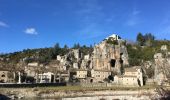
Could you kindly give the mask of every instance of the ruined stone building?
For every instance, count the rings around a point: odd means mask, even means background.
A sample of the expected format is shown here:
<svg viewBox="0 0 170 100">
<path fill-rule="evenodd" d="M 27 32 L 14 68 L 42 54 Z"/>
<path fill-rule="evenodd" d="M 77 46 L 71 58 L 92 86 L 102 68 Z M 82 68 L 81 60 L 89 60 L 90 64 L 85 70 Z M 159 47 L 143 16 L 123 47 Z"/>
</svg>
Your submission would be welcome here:
<svg viewBox="0 0 170 100">
<path fill-rule="evenodd" d="M 155 69 L 155 82 L 160 85 L 164 82 L 167 81 L 169 81 L 170 77 L 170 66 L 169 68 L 170 64 L 170 54 L 167 49 L 167 47 L 168 46 L 164 45 L 161 47 L 162 53 L 157 53 L 154 55 Z"/>
<path fill-rule="evenodd" d="M 1 69 L 0 72 L 0 83 L 9 83 L 14 82 L 14 77 L 12 72 L 4 69 Z"/>
<path fill-rule="evenodd" d="M 0 83 L 7 83 L 9 79 L 8 75 L 9 71 L 0 71 Z"/>
<path fill-rule="evenodd" d="M 68 71 L 65 71 L 57 73 L 56 77 L 55 78 L 55 82 L 60 82 L 58 83 L 63 82 L 68 82 L 69 80 L 69 72 Z"/>
</svg>

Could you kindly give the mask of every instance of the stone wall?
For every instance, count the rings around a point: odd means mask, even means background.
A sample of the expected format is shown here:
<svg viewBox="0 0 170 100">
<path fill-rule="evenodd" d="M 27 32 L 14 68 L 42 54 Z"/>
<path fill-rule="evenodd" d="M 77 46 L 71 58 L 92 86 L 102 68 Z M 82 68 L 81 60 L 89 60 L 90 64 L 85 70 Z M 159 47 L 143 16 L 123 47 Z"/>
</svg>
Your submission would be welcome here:
<svg viewBox="0 0 170 100">
<path fill-rule="evenodd" d="M 110 83 L 81 83 L 80 85 L 83 87 L 89 88 L 98 87 L 100 88 L 105 87 L 119 87 L 117 88 L 121 87 L 135 87 L 138 85 L 129 85 L 131 86 L 127 85 L 124 85 L 122 86 L 122 84 Z"/>
</svg>

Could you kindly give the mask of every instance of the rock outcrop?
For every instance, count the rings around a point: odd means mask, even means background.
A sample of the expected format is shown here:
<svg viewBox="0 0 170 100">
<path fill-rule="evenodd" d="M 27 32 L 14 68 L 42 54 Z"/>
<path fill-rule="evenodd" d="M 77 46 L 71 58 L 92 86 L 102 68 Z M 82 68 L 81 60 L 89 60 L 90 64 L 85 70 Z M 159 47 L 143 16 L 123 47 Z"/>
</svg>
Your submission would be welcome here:
<svg viewBox="0 0 170 100">
<path fill-rule="evenodd" d="M 130 64 L 128 62 L 128 54 L 126 48 L 124 44 L 125 41 L 121 39 L 120 38 L 119 36 L 115 35 L 111 35 L 100 43 L 94 46 L 94 50 L 92 56 L 92 68 L 96 70 L 104 70 L 117 71 L 115 72 L 120 73 L 121 67 L 121 66 Z"/>
<path fill-rule="evenodd" d="M 112 34 L 114 35 L 112 35 L 105 39 L 100 43 L 94 46 L 92 54 L 90 54 L 86 55 L 81 52 L 81 50 L 77 49 L 73 49 L 69 52 L 64 57 L 58 56 L 58 61 L 60 61 L 60 65 L 68 66 L 69 68 L 78 69 L 87 69 L 102 70 L 115 71 L 118 73 L 120 73 L 121 66 L 124 66 L 129 64 L 128 61 L 128 55 L 127 50 L 125 45 L 125 41 L 121 39 L 118 35 Z"/>
<path fill-rule="evenodd" d="M 161 50 L 161 53 L 157 53 L 154 55 L 155 67 L 155 81 L 160 85 L 164 82 L 169 80 L 170 78 L 170 52 L 168 52 L 166 48 L 167 48 L 164 44 L 161 48 L 162 52 Z"/>
</svg>

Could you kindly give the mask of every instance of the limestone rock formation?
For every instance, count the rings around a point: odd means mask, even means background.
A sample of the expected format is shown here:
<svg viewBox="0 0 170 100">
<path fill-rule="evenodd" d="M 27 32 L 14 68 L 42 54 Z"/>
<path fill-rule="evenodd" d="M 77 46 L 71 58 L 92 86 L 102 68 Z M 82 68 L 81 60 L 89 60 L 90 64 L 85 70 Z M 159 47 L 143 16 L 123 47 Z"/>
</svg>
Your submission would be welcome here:
<svg viewBox="0 0 170 100">
<path fill-rule="evenodd" d="M 170 78 L 170 53 L 166 50 L 164 49 L 167 48 L 164 44 L 161 48 L 162 52 L 163 53 L 157 53 L 154 55 L 155 67 L 155 80 L 158 84 L 162 84 L 164 82 L 169 80 Z"/>
<path fill-rule="evenodd" d="M 128 61 L 128 55 L 127 50 L 125 45 L 125 41 L 121 39 L 118 35 L 114 34 L 113 34 L 98 44 L 94 46 L 92 54 L 88 54 L 86 55 L 81 52 L 81 50 L 77 49 L 73 49 L 68 52 L 64 57 L 59 56 L 58 55 L 57 60 L 60 61 L 60 65 L 61 65 L 67 66 L 67 70 L 68 68 L 79 69 L 88 69 L 101 70 L 114 71 L 118 73 L 121 73 L 121 67 L 125 66 L 129 64 Z"/>
<path fill-rule="evenodd" d="M 126 48 L 124 44 L 125 41 L 121 39 L 118 35 L 113 34 L 113 35 L 110 36 L 104 40 L 100 43 L 94 46 L 94 50 L 92 56 L 92 68 L 96 70 L 104 70 L 117 71 L 115 72 L 120 73 L 121 66 L 130 64 L 128 62 L 128 54 Z"/>
</svg>

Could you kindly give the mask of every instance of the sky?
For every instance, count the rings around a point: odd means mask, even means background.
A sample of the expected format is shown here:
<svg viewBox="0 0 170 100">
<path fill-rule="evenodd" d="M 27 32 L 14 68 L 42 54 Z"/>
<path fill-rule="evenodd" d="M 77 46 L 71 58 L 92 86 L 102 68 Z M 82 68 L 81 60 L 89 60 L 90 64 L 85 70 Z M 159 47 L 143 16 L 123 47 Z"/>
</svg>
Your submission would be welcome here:
<svg viewBox="0 0 170 100">
<path fill-rule="evenodd" d="M 127 40 L 131 40 L 135 41 L 138 32 L 145 33 L 151 33 L 155 35 L 156 39 L 170 39 L 170 0 L 0 0 L 0 53 L 6 53 L 18 51 L 29 48 L 38 48 L 51 47 L 58 43 L 59 43 L 61 47 L 66 44 L 70 47 L 76 43 L 80 43 L 81 45 L 85 45 L 89 46 L 90 44 L 94 45 L 110 35 L 114 33 L 118 34 L 122 38 Z"/>
</svg>

